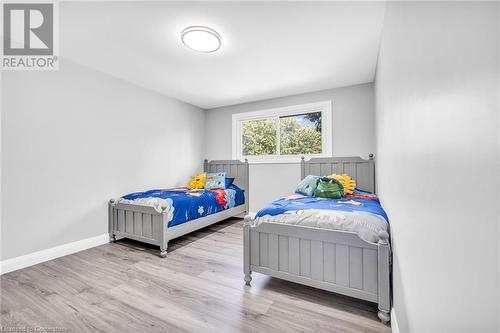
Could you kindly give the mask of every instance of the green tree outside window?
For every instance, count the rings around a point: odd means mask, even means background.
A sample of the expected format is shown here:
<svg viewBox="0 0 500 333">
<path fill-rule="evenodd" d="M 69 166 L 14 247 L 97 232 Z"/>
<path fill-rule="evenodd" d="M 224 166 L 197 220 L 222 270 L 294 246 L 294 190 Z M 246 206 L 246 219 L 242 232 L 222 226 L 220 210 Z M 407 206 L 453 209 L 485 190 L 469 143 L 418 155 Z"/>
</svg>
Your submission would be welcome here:
<svg viewBox="0 0 500 333">
<path fill-rule="evenodd" d="M 286 116 L 275 118 L 252 120 L 242 121 L 242 152 L 244 156 L 274 155 L 278 155 L 278 140 L 277 135 L 279 134 L 279 155 L 322 154 L 321 112 L 314 112 L 305 114 Z M 277 122 L 280 128 L 277 134 Z"/>
</svg>

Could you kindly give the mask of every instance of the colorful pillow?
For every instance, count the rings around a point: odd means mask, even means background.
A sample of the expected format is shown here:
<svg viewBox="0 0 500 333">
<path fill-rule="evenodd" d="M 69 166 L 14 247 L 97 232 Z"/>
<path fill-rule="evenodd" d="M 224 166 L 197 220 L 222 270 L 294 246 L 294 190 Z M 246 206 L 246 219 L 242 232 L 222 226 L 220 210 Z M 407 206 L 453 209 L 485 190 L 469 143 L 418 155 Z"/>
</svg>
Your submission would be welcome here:
<svg viewBox="0 0 500 333">
<path fill-rule="evenodd" d="M 206 177 L 207 174 L 203 172 L 202 172 L 190 177 L 192 178 L 187 183 L 188 190 L 189 189 L 202 189 L 205 187 Z"/>
<path fill-rule="evenodd" d="M 220 172 L 222 173 L 211 173 L 207 174 L 206 178 L 205 187 L 206 190 L 215 189 L 225 189 L 225 172 Z"/>
<path fill-rule="evenodd" d="M 338 199 L 344 196 L 344 190 L 342 184 L 338 180 L 331 178 L 325 177 L 321 177 L 318 181 L 316 190 L 314 194 L 315 197 L 326 198 Z"/>
<path fill-rule="evenodd" d="M 226 177 L 225 180 L 225 187 L 226 189 L 230 187 L 233 183 L 235 179 L 236 178 L 232 178 Z"/>
<path fill-rule="evenodd" d="M 320 177 L 318 176 L 308 175 L 298 184 L 296 188 L 295 193 L 309 196 L 313 196 L 315 191 L 317 187 L 317 183 Z"/>
</svg>

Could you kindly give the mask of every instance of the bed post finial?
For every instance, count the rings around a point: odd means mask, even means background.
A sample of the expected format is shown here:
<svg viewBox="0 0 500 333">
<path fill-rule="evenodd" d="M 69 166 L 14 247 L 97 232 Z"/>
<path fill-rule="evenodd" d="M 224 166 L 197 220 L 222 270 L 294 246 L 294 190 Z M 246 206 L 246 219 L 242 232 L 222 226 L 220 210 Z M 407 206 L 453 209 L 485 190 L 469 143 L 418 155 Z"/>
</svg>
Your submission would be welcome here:
<svg viewBox="0 0 500 333">
<path fill-rule="evenodd" d="M 252 223 L 252 217 L 250 215 L 246 215 L 244 218 L 244 225 L 251 225 Z"/>
<path fill-rule="evenodd" d="M 369 154 L 369 159 L 372 160 L 374 159 L 374 154 L 370 153 L 372 154 Z"/>
<path fill-rule="evenodd" d="M 109 202 L 109 204 L 113 205 L 115 203 L 115 199 L 110 199 Z"/>
<path fill-rule="evenodd" d="M 379 239 L 379 243 L 384 245 L 388 244 L 389 234 L 385 231 L 379 231 L 378 233 Z"/>
<path fill-rule="evenodd" d="M 304 179 L 306 175 L 305 174 L 305 157 L 303 156 L 301 156 L 301 179 Z"/>
<path fill-rule="evenodd" d="M 245 163 L 248 163 L 248 159 L 246 157 L 244 160 Z"/>
</svg>

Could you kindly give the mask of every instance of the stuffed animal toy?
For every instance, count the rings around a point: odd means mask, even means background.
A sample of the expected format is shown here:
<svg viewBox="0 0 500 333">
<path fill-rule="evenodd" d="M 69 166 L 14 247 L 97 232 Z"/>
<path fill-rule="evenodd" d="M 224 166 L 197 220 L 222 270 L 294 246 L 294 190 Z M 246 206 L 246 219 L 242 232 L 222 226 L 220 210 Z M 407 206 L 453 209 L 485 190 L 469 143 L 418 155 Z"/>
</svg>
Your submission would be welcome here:
<svg viewBox="0 0 500 333">
<path fill-rule="evenodd" d="M 323 177 L 318 180 L 316 191 L 314 193 L 315 197 L 323 198 L 338 199 L 342 198 L 344 195 L 343 184 L 342 186 L 341 182 L 333 178 L 327 177 Z"/>
<path fill-rule="evenodd" d="M 206 180 L 206 173 L 202 172 L 195 175 L 196 176 L 191 176 L 191 179 L 188 181 L 187 186 L 190 189 L 204 189 L 205 184 Z"/>
<path fill-rule="evenodd" d="M 356 182 L 347 174 L 337 175 L 339 174 L 333 174 L 329 176 L 328 177 L 328 178 L 335 179 L 339 181 L 342 185 L 344 190 L 344 194 L 352 194 L 356 186 Z"/>
</svg>

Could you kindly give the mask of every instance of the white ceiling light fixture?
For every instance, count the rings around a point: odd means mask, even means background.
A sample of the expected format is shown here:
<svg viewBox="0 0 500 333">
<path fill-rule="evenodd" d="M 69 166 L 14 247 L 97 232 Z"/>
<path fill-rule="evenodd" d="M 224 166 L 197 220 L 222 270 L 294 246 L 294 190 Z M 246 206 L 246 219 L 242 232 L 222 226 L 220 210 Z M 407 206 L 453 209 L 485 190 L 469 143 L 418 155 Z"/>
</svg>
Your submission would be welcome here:
<svg viewBox="0 0 500 333">
<path fill-rule="evenodd" d="M 193 50 L 206 53 L 211 53 L 217 51 L 221 46 L 221 36 L 214 30 L 210 28 L 203 26 L 191 26 L 184 29 L 181 34 L 181 38 L 184 45 Z"/>
</svg>

